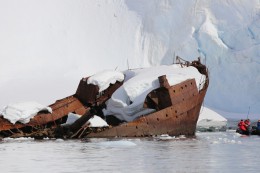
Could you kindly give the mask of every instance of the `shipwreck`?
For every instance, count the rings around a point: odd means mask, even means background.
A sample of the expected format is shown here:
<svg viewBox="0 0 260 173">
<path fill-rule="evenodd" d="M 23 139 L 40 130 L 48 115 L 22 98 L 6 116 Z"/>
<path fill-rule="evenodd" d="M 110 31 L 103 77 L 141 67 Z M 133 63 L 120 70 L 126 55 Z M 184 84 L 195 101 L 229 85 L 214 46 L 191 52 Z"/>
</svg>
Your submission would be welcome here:
<svg viewBox="0 0 260 173">
<path fill-rule="evenodd" d="M 126 87 L 129 83 L 131 76 L 138 73 L 128 69 L 128 78 L 124 72 L 123 79 L 115 80 L 102 89 L 100 85 L 94 82 L 90 82 L 91 76 L 81 79 L 75 94 L 57 101 L 49 106 L 53 112 L 44 111 L 40 111 L 27 123 L 16 122 L 14 124 L 0 115 L 0 137 L 31 137 L 41 139 L 46 137 L 53 138 L 64 138 L 68 139 L 77 138 L 102 137 L 146 137 L 167 134 L 171 136 L 177 136 L 182 135 L 191 136 L 195 135 L 196 126 L 202 104 L 209 84 L 209 80 L 207 67 L 200 62 L 200 59 L 190 62 L 181 59 L 177 56 L 175 64 L 171 66 L 165 66 L 160 69 L 152 70 L 157 72 L 147 90 L 146 85 L 135 82 L 132 86 L 141 88 L 142 92 L 141 95 L 129 96 L 130 89 Z M 177 79 L 177 75 L 171 75 L 171 71 L 184 69 L 187 68 L 193 68 L 201 77 L 197 81 L 195 78 L 189 77 L 182 81 L 171 82 L 170 75 L 173 79 Z M 91 127 L 87 122 L 95 115 L 101 117 L 109 125 L 102 127 Z M 76 114 L 80 116 L 77 120 L 69 124 L 65 124 L 70 113 Z M 124 101 L 117 98 L 122 93 L 127 96 Z M 162 69 L 169 69 L 167 74 L 163 74 Z M 147 74 L 152 72 L 145 71 Z"/>
</svg>

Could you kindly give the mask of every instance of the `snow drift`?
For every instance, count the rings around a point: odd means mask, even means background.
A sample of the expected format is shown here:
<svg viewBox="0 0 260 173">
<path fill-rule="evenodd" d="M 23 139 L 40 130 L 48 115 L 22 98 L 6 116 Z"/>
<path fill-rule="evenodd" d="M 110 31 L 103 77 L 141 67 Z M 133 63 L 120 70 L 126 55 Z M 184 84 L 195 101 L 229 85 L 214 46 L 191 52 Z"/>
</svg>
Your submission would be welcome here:
<svg viewBox="0 0 260 173">
<path fill-rule="evenodd" d="M 103 120 L 103 119 L 98 116 L 94 115 L 93 117 L 88 120 L 85 124 L 89 127 L 104 127 L 109 126 L 106 121 Z M 68 125 L 73 123 L 82 116 L 77 114 L 71 113 L 69 113 L 68 116 L 66 123 L 63 125 Z"/>
<path fill-rule="evenodd" d="M 16 103 L 7 105 L 3 110 L 2 113 L 0 110 L 0 115 L 3 115 L 4 118 L 8 120 L 12 123 L 15 124 L 16 122 L 20 122 L 25 124 L 29 122 L 31 118 L 33 118 L 38 112 L 42 111 L 46 111 L 52 113 L 52 109 L 49 107 L 47 107 L 36 102 L 23 102 L 19 103 Z"/>
<path fill-rule="evenodd" d="M 179 83 L 184 81 L 188 79 L 195 79 L 196 83 L 198 89 L 201 89 L 204 85 L 205 80 L 206 76 L 201 74 L 196 68 L 191 66 L 189 67 L 182 67 L 178 64 L 176 64 L 167 66 L 165 65 L 160 66 L 147 68 L 143 69 L 129 70 L 124 72 L 126 79 L 123 85 L 116 90 L 108 101 L 106 105 L 106 109 L 103 109 L 104 115 L 115 115 L 118 119 L 123 120 L 128 122 L 133 120 L 142 115 L 148 114 L 155 111 L 153 109 L 149 109 L 143 108 L 144 101 L 147 95 L 153 90 L 159 88 L 160 85 L 158 79 L 159 76 L 166 75 L 168 82 L 171 86 Z"/>
</svg>

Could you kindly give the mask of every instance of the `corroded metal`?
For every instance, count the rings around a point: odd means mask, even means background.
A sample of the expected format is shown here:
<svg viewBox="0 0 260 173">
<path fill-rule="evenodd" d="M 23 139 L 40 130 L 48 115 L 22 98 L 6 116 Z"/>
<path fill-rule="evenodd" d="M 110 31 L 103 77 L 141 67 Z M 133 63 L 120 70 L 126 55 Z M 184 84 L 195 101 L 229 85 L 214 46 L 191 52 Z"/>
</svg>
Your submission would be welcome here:
<svg viewBox="0 0 260 173">
<path fill-rule="evenodd" d="M 89 110 L 94 109 L 96 113 L 102 112 L 102 108 L 104 107 L 104 103 L 109 99 L 115 90 L 121 86 L 123 82 L 116 82 L 115 84 L 111 84 L 110 87 L 102 92 L 99 92 L 99 87 L 91 84 L 87 84 L 87 78 L 83 78 L 80 82 L 77 90 L 75 94 L 57 101 L 49 106 L 52 109 L 53 113 L 43 112 L 39 112 L 35 117 L 31 119 L 29 123 L 23 124 L 19 122 L 13 124 L 6 119 L 0 116 L 0 135 L 7 137 L 7 136 L 11 136 L 16 133 L 30 133 L 34 131 L 39 127 L 52 127 L 56 127 L 56 126 L 66 122 L 67 116 L 70 112 L 76 113 L 77 114 L 82 115 L 88 112 Z"/>
<path fill-rule="evenodd" d="M 121 124 L 117 126 L 104 130 L 100 132 L 92 132 L 86 135 L 89 137 L 113 137 L 117 136 L 122 137 L 140 137 L 157 135 L 166 134 L 174 136 L 181 135 L 185 135 L 189 136 L 195 134 L 196 126 L 202 104 L 204 100 L 207 90 L 209 83 L 208 73 L 207 69 L 205 65 L 201 64 L 200 59 L 199 59 L 190 63 L 189 61 L 180 62 L 184 60 L 177 58 L 178 62 L 183 66 L 193 66 L 198 69 L 198 71 L 206 76 L 206 78 L 201 89 L 198 89 L 196 84 L 195 79 L 190 79 L 178 84 L 173 86 L 169 86 L 166 76 L 159 77 L 160 88 L 154 90 L 148 94 L 145 100 L 143 107 L 147 108 L 151 108 L 156 110 L 156 112 L 141 117 L 131 122 Z"/>
<path fill-rule="evenodd" d="M 96 85 L 86 83 L 88 78 L 83 78 L 80 82 L 76 92 L 77 99 L 78 98 L 83 104 L 88 105 L 98 105 L 102 104 L 109 99 L 114 92 L 116 90 L 124 83 L 122 82 L 118 82 L 118 81 L 114 84 L 110 84 L 110 86 L 105 90 L 101 92 L 99 92 L 99 87 Z"/>
<path fill-rule="evenodd" d="M 19 133 L 24 136 L 37 136 L 37 127 L 42 126 L 41 131 L 45 137 L 51 137 L 56 136 L 65 138 L 84 137 L 140 137 L 164 134 L 175 135 L 194 135 L 200 110 L 202 104 L 209 84 L 208 73 L 206 66 L 200 63 L 200 59 L 192 62 L 185 61 L 180 58 L 177 58 L 177 62 L 183 66 L 194 66 L 202 74 L 206 75 L 206 79 L 203 82 L 203 87 L 198 89 L 196 84 L 195 79 L 190 79 L 176 85 L 170 86 L 165 75 L 158 78 L 160 84 L 159 88 L 152 91 L 147 95 L 143 105 L 144 108 L 150 108 L 155 110 L 152 114 L 144 115 L 131 122 L 125 123 L 119 122 L 107 128 L 90 128 L 82 124 L 94 115 L 97 115 L 103 118 L 103 114 L 102 110 L 105 106 L 105 103 L 112 95 L 124 82 L 116 82 L 115 84 L 111 84 L 106 90 L 99 92 L 99 88 L 98 86 L 86 83 L 88 78 L 83 78 L 80 82 L 75 94 L 57 101 L 53 104 L 49 106 L 54 110 L 51 114 L 42 112 L 39 113 L 26 124 L 19 123 L 13 124 L 2 117 L 0 117 L 0 136 L 6 137 L 9 136 L 14 136 Z M 69 127 L 64 128 L 60 126 L 55 130 L 54 128 L 66 121 L 67 115 L 72 112 L 83 116 Z M 71 135 L 70 132 L 77 133 Z"/>
<path fill-rule="evenodd" d="M 191 79 L 178 84 L 171 87 L 167 90 L 171 100 L 167 100 L 173 105 L 167 107 L 148 115 L 141 117 L 134 121 L 127 123 L 122 124 L 118 126 L 110 128 L 101 132 L 88 134 L 87 137 L 112 137 L 116 136 L 121 137 L 140 137 L 158 135 L 162 134 L 177 135 L 194 135 L 199 114 L 200 110 L 204 97 L 206 93 L 206 89 L 199 92 L 198 91 L 195 80 Z M 164 101 L 163 97 L 158 97 L 158 104 Z M 158 96 L 160 95 L 160 90 L 157 88 L 156 92 Z M 156 91 L 152 91 L 149 95 Z"/>
<path fill-rule="evenodd" d="M 5 131 L 10 131 L 18 129 L 24 129 L 27 127 L 32 127 L 36 126 L 47 125 L 47 123 L 50 127 L 52 125 L 64 123 L 64 121 L 66 117 L 70 112 L 74 112 L 81 115 L 85 113 L 86 109 L 82 103 L 74 96 L 70 96 L 60 100 L 58 100 L 53 104 L 48 106 L 51 107 L 53 112 L 51 113 L 38 113 L 35 117 L 31 119 L 29 123 L 25 124 L 20 123 L 18 122 L 14 124 L 13 124 L 7 120 L 2 117 L 0 117 L 0 132 Z M 29 129 L 25 130 L 28 131 L 28 130 Z"/>
</svg>

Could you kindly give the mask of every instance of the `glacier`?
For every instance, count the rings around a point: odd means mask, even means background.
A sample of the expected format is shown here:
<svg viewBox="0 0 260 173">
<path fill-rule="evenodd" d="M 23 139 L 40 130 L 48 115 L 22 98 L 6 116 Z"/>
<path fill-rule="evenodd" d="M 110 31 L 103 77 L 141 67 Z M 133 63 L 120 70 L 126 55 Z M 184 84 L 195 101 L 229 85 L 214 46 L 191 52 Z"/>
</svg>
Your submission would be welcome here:
<svg viewBox="0 0 260 173">
<path fill-rule="evenodd" d="M 91 1 L 77 0 L 73 1 L 65 0 L 30 0 L 24 1 L 16 0 L 10 1 L 0 0 L 0 91 L 0 108 L 13 102 L 22 102 L 32 99 L 43 104 L 49 104 L 58 99 L 75 93 L 79 80 L 83 77 L 92 75 L 99 71 L 107 69 L 117 69 L 121 70 L 170 64 L 174 63 L 174 57 L 178 55 L 187 60 L 193 60 L 199 57 L 209 67 L 210 75 L 210 85 L 205 100 L 205 105 L 215 109 L 227 112 L 246 113 L 250 105 L 250 113 L 256 117 L 260 117 L 260 9 L 260 0 L 246 0 L 192 0 L 188 1 L 176 0 L 103 0 Z"/>
</svg>

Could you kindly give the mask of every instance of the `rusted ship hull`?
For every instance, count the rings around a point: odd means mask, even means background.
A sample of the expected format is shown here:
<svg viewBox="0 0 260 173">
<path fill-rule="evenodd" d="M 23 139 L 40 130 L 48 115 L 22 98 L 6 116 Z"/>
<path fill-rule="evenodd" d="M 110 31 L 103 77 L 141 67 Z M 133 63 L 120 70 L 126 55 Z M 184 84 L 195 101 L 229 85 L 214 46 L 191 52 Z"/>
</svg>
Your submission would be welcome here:
<svg viewBox="0 0 260 173">
<path fill-rule="evenodd" d="M 206 88 L 199 93 L 195 84 L 194 86 L 195 80 L 188 80 L 177 85 L 171 87 L 170 89 L 172 96 L 173 105 L 153 113 L 146 116 L 141 117 L 136 120 L 132 122 L 122 124 L 118 126 L 110 128 L 101 132 L 93 133 L 88 134 L 87 137 L 143 137 L 165 134 L 173 136 L 177 136 L 182 135 L 191 136 L 195 134 L 196 126 L 199 115 L 200 109 L 204 99 L 206 92 Z M 193 85 L 190 84 L 193 83 Z"/>
<path fill-rule="evenodd" d="M 2 117 L 0 117 L 0 135 L 4 137 L 8 137 L 23 132 L 23 134 L 26 133 L 31 133 L 38 130 L 38 129 L 42 129 L 46 127 L 53 127 L 60 124 L 64 123 L 66 120 L 67 115 L 71 112 L 75 112 L 75 113 L 83 115 L 87 110 L 87 107 L 84 106 L 75 95 L 73 95 L 60 100 L 58 100 L 53 104 L 48 106 L 52 108 L 53 112 L 51 113 L 39 113 L 33 118 L 32 118 L 30 122 L 26 124 L 23 124 L 18 122 L 14 124 L 13 124 L 7 120 Z"/>
<path fill-rule="evenodd" d="M 194 61 L 191 63 L 187 62 L 181 64 L 183 65 L 196 67 L 200 73 L 206 76 L 203 87 L 198 89 L 196 84 L 195 79 L 189 79 L 176 85 L 170 86 L 165 76 L 160 76 L 159 79 L 160 87 L 157 89 L 150 92 L 146 97 L 143 107 L 154 109 L 155 112 L 140 117 L 130 122 L 119 123 L 117 124 L 111 123 L 109 127 L 103 128 L 91 128 L 85 125 L 86 121 L 90 119 L 94 114 L 104 118 L 102 110 L 105 106 L 105 103 L 112 95 L 124 82 L 117 82 L 101 93 L 99 93 L 99 89 L 97 86 L 87 83 L 87 78 L 83 78 L 80 82 L 76 93 L 73 95 L 57 101 L 49 107 L 53 109 L 53 114 L 47 113 L 39 113 L 26 124 L 19 123 L 13 124 L 2 117 L 0 117 L 0 137 L 12 137 L 29 136 L 33 137 L 37 136 L 44 137 L 74 138 L 93 137 L 144 137 L 165 134 L 173 136 L 183 135 L 190 136 L 195 134 L 196 126 L 201 106 L 203 102 L 209 84 L 208 73 L 206 66 L 201 64 L 200 61 Z M 82 117 L 71 125 L 66 127 L 60 125 L 65 122 L 70 112 L 82 115 Z M 40 132 L 44 131 L 43 136 Z"/>
</svg>

